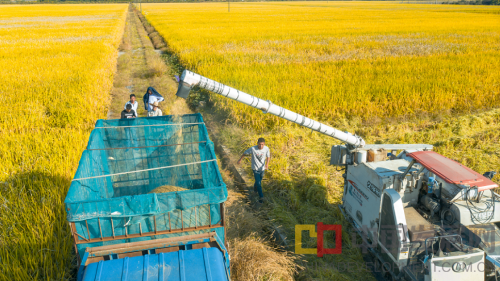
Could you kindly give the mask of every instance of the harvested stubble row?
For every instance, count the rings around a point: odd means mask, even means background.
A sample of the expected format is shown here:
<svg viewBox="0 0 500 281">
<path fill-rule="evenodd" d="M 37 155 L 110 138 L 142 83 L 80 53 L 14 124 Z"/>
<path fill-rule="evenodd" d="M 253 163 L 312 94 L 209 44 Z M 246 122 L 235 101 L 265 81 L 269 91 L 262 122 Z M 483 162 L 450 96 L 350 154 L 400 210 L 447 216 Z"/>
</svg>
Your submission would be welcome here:
<svg viewBox="0 0 500 281">
<path fill-rule="evenodd" d="M 0 117 L 0 138 L 2 142 L 0 149 L 0 192 L 0 280 L 66 280 L 74 277 L 76 265 L 69 228 L 66 221 L 63 203 L 67 190 L 96 119 L 105 118 L 109 102 L 109 95 L 116 66 L 117 50 L 124 28 L 127 5 L 49 5 L 1 6 L 0 11 Z"/>
</svg>

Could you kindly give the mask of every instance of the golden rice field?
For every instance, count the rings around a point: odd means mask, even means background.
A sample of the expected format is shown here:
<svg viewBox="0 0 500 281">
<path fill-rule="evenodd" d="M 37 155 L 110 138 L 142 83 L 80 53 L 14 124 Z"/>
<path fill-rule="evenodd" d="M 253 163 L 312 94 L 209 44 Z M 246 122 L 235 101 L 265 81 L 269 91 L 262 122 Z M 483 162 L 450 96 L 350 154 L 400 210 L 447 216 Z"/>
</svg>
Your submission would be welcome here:
<svg viewBox="0 0 500 281">
<path fill-rule="evenodd" d="M 500 169 L 497 127 L 499 126 L 498 108 L 500 104 L 500 6 L 408 5 L 390 2 L 272 2 L 268 3 L 232 3 L 231 12 L 227 12 L 227 4 L 143 4 L 142 8 L 146 17 L 166 40 L 172 52 L 178 56 L 183 66 L 211 78 L 344 130 L 360 134 L 370 143 L 429 143 L 435 145 L 437 151 L 482 172 L 488 169 Z M 256 133 L 283 133 L 281 128 L 289 123 L 239 103 L 213 95 L 217 108 L 223 108 L 229 119 L 240 126 L 255 129 Z M 292 164 L 286 157 L 276 157 L 274 163 L 279 165 L 277 171 L 287 171 Z M 327 137 L 323 145 L 326 153 L 329 145 L 336 143 Z"/>
<path fill-rule="evenodd" d="M 186 68 L 319 120 L 361 135 L 370 143 L 429 143 L 435 145 L 435 150 L 480 172 L 500 169 L 500 7 L 479 6 L 409 5 L 378 2 L 299 2 L 233 3 L 229 14 L 226 3 L 141 4 L 146 17 L 165 39 L 170 49 Z M 95 120 L 106 117 L 117 57 L 117 49 L 124 31 L 127 4 L 107 5 L 0 5 L 0 280 L 65 280 L 75 278 L 75 257 L 63 207 L 64 198 Z M 274 155 L 264 187 L 268 201 L 265 211 L 292 237 L 295 224 L 307 223 L 345 224 L 336 207 L 341 195 L 340 173 L 328 165 L 329 149 L 336 140 L 293 127 L 276 118 L 263 115 L 257 110 L 220 98 L 214 98 L 216 104 L 233 124 L 222 129 L 219 137 L 237 153 L 254 143 L 257 135 L 265 135 Z M 334 267 L 335 263 L 349 261 L 359 265 L 363 261 L 346 227 L 343 236 L 343 255 L 322 258 L 304 257 L 308 262 L 298 276 L 297 280 L 355 280 L 368 279 L 371 275 L 364 271 L 344 272 Z"/>
<path fill-rule="evenodd" d="M 437 152 L 456 160 L 482 173 L 493 170 L 500 172 L 500 7 L 487 6 L 432 5 L 402 4 L 395 2 L 293 2 L 233 3 L 228 14 L 227 3 L 165 4 L 142 4 L 142 9 L 147 19 L 165 39 L 172 53 L 178 57 L 181 65 L 208 77 L 341 129 L 360 134 L 369 143 L 431 143 Z M 363 269 L 363 260 L 346 223 L 337 208 L 342 194 L 342 176 L 329 163 L 331 145 L 339 142 L 328 137 L 292 126 L 283 121 L 236 102 L 212 95 L 215 109 L 221 109 L 229 122 L 217 135 L 236 154 L 255 144 L 257 137 L 264 136 L 274 156 L 262 187 L 268 200 L 266 211 L 275 222 L 281 225 L 288 238 L 293 241 L 295 225 L 322 222 L 326 224 L 344 224 L 342 255 L 329 255 L 319 258 L 312 255 L 305 256 L 304 269 L 297 275 L 297 280 L 368 280 L 372 275 Z M 347 262 L 353 262 L 355 269 L 351 271 L 340 269 Z M 305 244 L 312 247 L 316 240 L 312 239 Z"/>
<path fill-rule="evenodd" d="M 127 5 L 4 5 L 0 6 L 0 210 L 0 280 L 66 280 L 74 277 L 76 262 L 63 204 L 66 193 L 77 166 L 81 153 L 85 147 L 91 130 L 96 120 L 106 117 L 117 57 L 117 51 L 124 29 Z"/>
<path fill-rule="evenodd" d="M 166 40 L 172 51 L 179 55 L 183 65 L 187 68 L 295 111 L 322 120 L 357 116 L 363 118 L 463 112 L 500 105 L 499 85 L 500 35 L 499 6 L 403 5 L 393 2 L 272 2 L 268 3 L 231 3 L 231 13 L 227 9 L 227 4 L 143 4 L 142 8 L 148 19 Z M 257 111 L 240 104 L 219 100 L 237 122 L 261 129 L 284 124 L 275 118 L 262 118 Z"/>
</svg>

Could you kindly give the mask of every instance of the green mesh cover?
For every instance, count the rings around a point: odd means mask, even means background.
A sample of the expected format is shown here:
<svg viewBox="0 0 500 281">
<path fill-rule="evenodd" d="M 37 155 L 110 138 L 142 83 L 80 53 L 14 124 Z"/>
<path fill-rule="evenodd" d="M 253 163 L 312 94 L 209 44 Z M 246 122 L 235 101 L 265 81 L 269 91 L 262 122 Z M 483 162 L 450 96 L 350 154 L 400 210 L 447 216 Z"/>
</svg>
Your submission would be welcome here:
<svg viewBox="0 0 500 281">
<path fill-rule="evenodd" d="M 98 120 L 95 128 L 91 133 L 87 148 L 83 153 L 76 173 L 65 200 L 65 205 L 68 221 L 75 222 L 76 231 L 81 237 L 88 238 L 111 237 L 117 235 L 132 234 L 154 231 L 153 216 L 156 216 L 156 230 L 178 229 L 203 225 L 215 225 L 221 221 L 220 206 L 227 198 L 227 190 L 217 167 L 216 157 L 204 123 L 201 114 L 110 120 Z M 182 191 L 159 193 L 150 193 L 153 189 L 164 185 L 181 187 Z M 170 212 L 170 221 L 165 218 Z M 182 218 L 179 210 L 183 210 Z"/>
</svg>

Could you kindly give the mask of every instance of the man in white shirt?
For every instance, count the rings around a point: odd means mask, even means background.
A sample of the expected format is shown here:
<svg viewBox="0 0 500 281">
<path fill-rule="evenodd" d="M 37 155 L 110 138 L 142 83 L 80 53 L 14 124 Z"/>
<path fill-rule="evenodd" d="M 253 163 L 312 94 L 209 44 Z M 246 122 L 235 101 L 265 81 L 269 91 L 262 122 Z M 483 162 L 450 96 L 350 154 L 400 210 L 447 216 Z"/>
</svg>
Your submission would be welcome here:
<svg viewBox="0 0 500 281">
<path fill-rule="evenodd" d="M 263 177 L 266 169 L 268 169 L 269 162 L 271 157 L 269 148 L 265 144 L 265 138 L 259 138 L 256 146 L 251 147 L 245 151 L 238 161 L 237 163 L 240 164 L 243 157 L 250 155 L 251 157 L 251 164 L 254 175 L 255 181 L 254 187 L 254 191 L 258 192 L 260 198 L 259 202 L 263 204 L 263 195 L 261 183 Z"/>
<path fill-rule="evenodd" d="M 124 109 L 127 109 L 127 105 L 130 104 L 132 107 L 132 111 L 134 112 L 136 117 L 138 116 L 137 110 L 138 106 L 138 101 L 137 103 L 135 94 L 131 94 L 130 97 L 130 101 L 129 101 L 125 104 Z"/>
</svg>

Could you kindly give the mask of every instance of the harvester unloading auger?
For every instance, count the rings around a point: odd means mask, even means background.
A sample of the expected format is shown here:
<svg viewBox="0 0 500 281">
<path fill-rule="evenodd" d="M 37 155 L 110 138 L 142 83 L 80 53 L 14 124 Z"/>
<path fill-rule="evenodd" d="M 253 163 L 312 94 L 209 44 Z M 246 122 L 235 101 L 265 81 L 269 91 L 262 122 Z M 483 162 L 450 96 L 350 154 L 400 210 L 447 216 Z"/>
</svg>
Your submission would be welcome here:
<svg viewBox="0 0 500 281">
<path fill-rule="evenodd" d="M 490 180 L 496 172 L 488 172 L 482 175 L 433 151 L 433 146 L 425 144 L 392 144 L 366 145 L 360 136 L 341 131 L 225 85 L 189 71 L 184 71 L 180 79 L 177 95 L 186 99 L 191 89 L 197 86 L 280 117 L 347 143 L 332 146 L 331 164 L 344 167 L 344 189 L 341 210 L 363 240 L 363 247 L 369 251 L 387 278 L 391 280 L 495 280 L 499 279 L 500 257 L 500 211 L 499 195 L 492 191 L 499 186 Z"/>
</svg>

